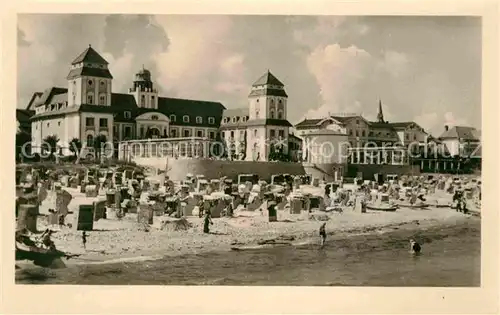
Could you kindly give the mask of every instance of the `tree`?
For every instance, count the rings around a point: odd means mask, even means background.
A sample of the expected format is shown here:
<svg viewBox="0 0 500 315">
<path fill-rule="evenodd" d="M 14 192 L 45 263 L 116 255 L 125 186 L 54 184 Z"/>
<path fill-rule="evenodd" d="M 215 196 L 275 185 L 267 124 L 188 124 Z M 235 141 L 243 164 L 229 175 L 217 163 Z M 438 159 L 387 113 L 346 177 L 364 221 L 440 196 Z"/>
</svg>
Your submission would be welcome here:
<svg viewBox="0 0 500 315">
<path fill-rule="evenodd" d="M 94 139 L 94 143 L 93 143 L 96 154 L 96 157 L 99 161 L 101 156 L 101 151 L 104 145 L 106 144 L 107 140 L 106 136 L 102 135 L 104 134 L 100 134 Z"/>
<path fill-rule="evenodd" d="M 78 138 L 74 138 L 70 141 L 69 146 L 70 146 L 69 149 L 73 154 L 76 158 L 81 151 L 82 147 L 82 143 Z"/>
<path fill-rule="evenodd" d="M 42 148 L 43 151 L 47 151 L 51 154 L 49 154 L 49 158 L 53 159 L 55 153 L 57 149 L 57 145 L 59 141 L 59 138 L 55 135 L 50 135 L 43 139 Z"/>
<path fill-rule="evenodd" d="M 242 142 L 240 142 L 240 148 L 242 155 L 241 159 L 244 160 L 246 159 L 247 145 L 247 133 L 245 130 L 244 135 L 244 137 Z"/>
</svg>

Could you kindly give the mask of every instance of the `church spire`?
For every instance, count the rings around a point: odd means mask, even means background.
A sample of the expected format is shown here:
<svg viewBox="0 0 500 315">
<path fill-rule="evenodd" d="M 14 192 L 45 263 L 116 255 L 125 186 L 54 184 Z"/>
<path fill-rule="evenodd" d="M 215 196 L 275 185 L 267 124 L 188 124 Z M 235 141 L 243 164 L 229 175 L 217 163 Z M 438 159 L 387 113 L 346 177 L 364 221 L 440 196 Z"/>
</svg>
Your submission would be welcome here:
<svg viewBox="0 0 500 315">
<path fill-rule="evenodd" d="M 384 119 L 382 108 L 382 104 L 380 98 L 379 100 L 379 105 L 377 117 L 378 122 L 382 123 L 385 122 Z"/>
</svg>

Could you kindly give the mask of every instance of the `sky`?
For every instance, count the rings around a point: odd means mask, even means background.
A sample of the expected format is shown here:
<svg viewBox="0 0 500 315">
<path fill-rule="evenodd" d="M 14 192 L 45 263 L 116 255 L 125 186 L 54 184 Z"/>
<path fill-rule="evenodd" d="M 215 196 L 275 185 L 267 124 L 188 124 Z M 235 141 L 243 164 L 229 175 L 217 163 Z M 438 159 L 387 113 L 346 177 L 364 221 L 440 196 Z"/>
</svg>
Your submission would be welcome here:
<svg viewBox="0 0 500 315">
<path fill-rule="evenodd" d="M 385 119 L 391 122 L 402 121 L 414 121 L 430 133 L 438 137 L 443 131 L 445 125 L 455 125 L 481 127 L 481 19 L 476 17 L 320 16 L 152 15 L 52 14 L 23 14 L 18 16 L 18 108 L 25 107 L 33 93 L 52 86 L 67 87 L 66 79 L 71 61 L 90 44 L 107 60 L 113 77 L 113 93 L 124 93 L 132 84 L 134 74 L 144 67 L 150 70 L 161 96 L 219 101 L 227 108 L 247 107 L 251 84 L 269 69 L 284 84 L 288 96 L 288 119 L 293 125 L 305 118 L 318 118 L 337 113 L 358 113 L 369 119 L 375 119 L 379 101 L 382 101 Z"/>
</svg>

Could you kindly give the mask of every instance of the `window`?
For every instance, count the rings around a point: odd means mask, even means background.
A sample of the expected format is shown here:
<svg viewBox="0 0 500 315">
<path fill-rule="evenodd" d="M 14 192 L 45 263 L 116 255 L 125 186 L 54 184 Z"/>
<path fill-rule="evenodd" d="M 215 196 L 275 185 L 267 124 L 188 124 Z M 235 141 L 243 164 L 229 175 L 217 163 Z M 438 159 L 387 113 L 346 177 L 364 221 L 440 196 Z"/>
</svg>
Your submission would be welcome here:
<svg viewBox="0 0 500 315">
<path fill-rule="evenodd" d="M 196 122 L 197 124 L 201 124 L 203 121 L 202 117 L 201 116 L 197 116 L 196 118 Z"/>
<path fill-rule="evenodd" d="M 177 129 L 171 129 L 170 133 L 173 138 L 177 137 Z"/>
<path fill-rule="evenodd" d="M 234 138 L 234 131 L 231 131 L 230 134 L 230 138 Z"/>
<path fill-rule="evenodd" d="M 285 137 L 284 134 L 284 130 L 279 130 L 278 133 L 279 131 L 279 136 L 280 138 L 284 138 Z"/>
<path fill-rule="evenodd" d="M 353 135 L 353 131 L 351 130 L 349 130 L 349 135 L 352 136 Z"/>
<path fill-rule="evenodd" d="M 246 120 L 246 116 L 244 116 L 241 118 L 242 122 L 245 122 Z"/>
<path fill-rule="evenodd" d="M 50 123 L 47 123 L 47 127 L 50 127 Z"/>
<path fill-rule="evenodd" d="M 99 98 L 99 105 L 104 105 L 105 103 L 105 95 L 100 95 Z"/>
<path fill-rule="evenodd" d="M 87 117 L 86 120 L 86 126 L 91 127 L 95 126 L 94 125 L 94 121 L 95 122 L 93 117 Z"/>
<path fill-rule="evenodd" d="M 357 138 L 359 135 L 359 131 L 357 129 L 355 133 L 356 135 Z"/>
<path fill-rule="evenodd" d="M 106 118 L 100 118 L 99 121 L 99 127 L 102 128 L 107 128 L 108 123 L 108 119 Z"/>
<path fill-rule="evenodd" d="M 59 120 L 58 125 L 59 126 L 61 126 L 61 122 Z"/>
<path fill-rule="evenodd" d="M 405 134 L 405 139 L 408 140 L 409 140 L 409 134 Z"/>
<path fill-rule="evenodd" d="M 356 120 L 356 124 L 359 124 L 359 120 Z"/>
<path fill-rule="evenodd" d="M 88 80 L 87 82 L 88 86 L 92 86 L 93 84 L 93 80 Z"/>
<path fill-rule="evenodd" d="M 141 95 L 141 107 L 144 107 L 145 105 L 145 96 L 143 95 Z"/>
<path fill-rule="evenodd" d="M 202 130 L 198 130 L 197 133 L 197 137 L 203 137 L 203 131 Z"/>
<path fill-rule="evenodd" d="M 100 82 L 100 86 L 103 87 L 105 86 L 105 82 L 101 80 Z"/>
<path fill-rule="evenodd" d="M 257 137 L 258 132 L 255 128 L 254 133 L 254 137 Z"/>
<path fill-rule="evenodd" d="M 225 131 L 221 132 L 221 138 L 225 138 L 225 132 L 223 132 Z"/>
<path fill-rule="evenodd" d="M 235 123 L 237 122 L 237 117 L 233 117 L 232 122 Z"/>
<path fill-rule="evenodd" d="M 270 113 L 270 118 L 273 119 L 275 118 L 275 114 L 274 110 L 271 110 Z"/>
<path fill-rule="evenodd" d="M 174 115 L 170 115 L 170 121 L 172 122 L 176 122 L 176 116 Z"/>
<path fill-rule="evenodd" d="M 183 117 L 183 122 L 185 123 L 189 123 L 189 116 L 185 115 Z"/>
<path fill-rule="evenodd" d="M 414 135 L 413 140 L 415 140 L 416 142 L 417 138 L 416 135 Z"/>
<path fill-rule="evenodd" d="M 189 137 L 190 135 L 190 130 L 186 129 L 184 129 L 183 134 L 184 132 L 184 137 Z"/>
<path fill-rule="evenodd" d="M 87 138 L 86 142 L 88 147 L 94 146 L 93 145 L 93 136 L 89 134 L 88 136 L 87 134 Z"/>
<path fill-rule="evenodd" d="M 260 114 L 259 110 L 256 110 L 255 115 L 257 120 L 258 119 L 259 119 Z"/>
<path fill-rule="evenodd" d="M 278 111 L 278 117 L 276 118 L 280 119 L 283 119 L 283 112 L 282 111 Z"/>
<path fill-rule="evenodd" d="M 209 117 L 208 119 L 208 123 L 211 124 L 215 124 L 215 120 L 214 117 Z"/>
<path fill-rule="evenodd" d="M 362 137 L 365 137 L 366 133 L 365 134 L 365 130 L 362 130 Z"/>
<path fill-rule="evenodd" d="M 214 139 L 215 137 L 215 132 L 211 131 L 209 134 L 210 139 Z"/>
<path fill-rule="evenodd" d="M 151 96 L 151 103 L 154 104 L 155 98 L 155 96 Z"/>
<path fill-rule="evenodd" d="M 152 115 L 151 118 L 153 120 L 158 120 L 158 116 L 156 115 Z"/>
<path fill-rule="evenodd" d="M 88 94 L 87 95 L 87 103 L 89 104 L 93 104 L 94 100 L 93 102 L 93 95 L 94 94 L 90 93 Z"/>
<path fill-rule="evenodd" d="M 273 138 L 274 138 L 276 134 L 275 135 L 275 130 L 271 129 L 270 132 L 270 137 Z"/>
<path fill-rule="evenodd" d="M 129 111 L 125 111 L 124 114 L 124 118 L 129 119 L 131 118 L 131 112 Z"/>
</svg>

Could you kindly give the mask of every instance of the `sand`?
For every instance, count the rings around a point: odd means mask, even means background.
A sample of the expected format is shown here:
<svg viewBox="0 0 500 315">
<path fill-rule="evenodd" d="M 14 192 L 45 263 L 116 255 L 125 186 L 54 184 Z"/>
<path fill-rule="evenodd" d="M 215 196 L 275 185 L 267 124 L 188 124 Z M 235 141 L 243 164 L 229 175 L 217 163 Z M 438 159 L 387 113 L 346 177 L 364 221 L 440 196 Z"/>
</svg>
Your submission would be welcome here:
<svg viewBox="0 0 500 315">
<path fill-rule="evenodd" d="M 80 254 L 80 257 L 64 261 L 68 264 L 97 263 L 155 259 L 165 256 L 176 256 L 188 254 L 197 254 L 210 251 L 228 250 L 235 245 L 254 245 L 263 240 L 292 235 L 296 244 L 313 241 L 319 241 L 318 230 L 322 222 L 309 219 L 310 213 L 304 211 L 300 214 L 291 215 L 288 210 L 278 211 L 278 222 L 268 222 L 267 211 L 236 211 L 233 218 L 214 218 L 210 234 L 203 234 L 203 219 L 196 217 L 186 217 L 193 226 L 185 231 L 175 231 L 171 229 L 160 230 L 162 217 L 154 217 L 154 223 L 148 233 L 139 228 L 136 214 L 127 214 L 123 219 L 102 219 L 94 223 L 94 231 L 88 232 L 86 251 L 83 247 L 80 232 L 75 230 L 74 214 L 69 214 L 66 221 L 73 224 L 74 228 L 51 226 L 56 232 L 52 238 L 58 249 L 74 254 Z M 425 210 L 414 210 L 401 208 L 394 212 L 369 211 L 364 214 L 347 207 L 343 213 L 327 213 L 328 219 L 326 226 L 327 233 L 331 235 L 350 235 L 366 233 L 380 233 L 392 229 L 424 227 L 441 224 L 452 225 L 464 220 L 467 216 L 452 209 L 430 207 Z M 75 214 L 80 204 L 92 202 L 93 198 L 88 198 L 75 189 L 65 188 L 74 196 L 68 208 Z M 54 208 L 54 198 L 50 194 L 41 206 L 40 213 L 48 213 L 48 208 Z M 48 227 L 45 217 L 39 217 L 37 229 L 42 230 Z M 445 195 L 442 191 L 431 197 L 451 200 L 451 195 Z M 302 187 L 309 192 L 322 191 L 318 188 Z M 325 214 L 314 211 L 313 214 Z"/>
</svg>

